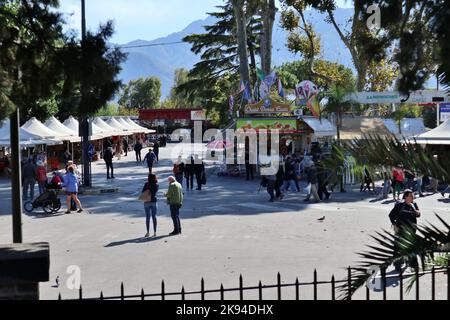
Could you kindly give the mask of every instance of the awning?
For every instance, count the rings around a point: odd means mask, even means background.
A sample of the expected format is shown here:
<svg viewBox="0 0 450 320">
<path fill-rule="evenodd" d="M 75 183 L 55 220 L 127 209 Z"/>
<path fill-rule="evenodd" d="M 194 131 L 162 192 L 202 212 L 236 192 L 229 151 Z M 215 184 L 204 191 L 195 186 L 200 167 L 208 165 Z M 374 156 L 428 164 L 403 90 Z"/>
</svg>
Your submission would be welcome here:
<svg viewBox="0 0 450 320">
<path fill-rule="evenodd" d="M 321 138 L 324 137 L 333 137 L 337 135 L 337 128 L 327 119 L 318 119 L 314 117 L 302 117 L 302 119 L 314 132 L 315 137 Z"/>
</svg>

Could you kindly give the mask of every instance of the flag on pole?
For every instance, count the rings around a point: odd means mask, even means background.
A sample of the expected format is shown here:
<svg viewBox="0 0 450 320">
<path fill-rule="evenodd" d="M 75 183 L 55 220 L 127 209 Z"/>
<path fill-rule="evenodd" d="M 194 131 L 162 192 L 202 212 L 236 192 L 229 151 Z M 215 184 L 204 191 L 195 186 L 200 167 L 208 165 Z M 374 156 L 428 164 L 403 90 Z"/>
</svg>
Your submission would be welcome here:
<svg viewBox="0 0 450 320">
<path fill-rule="evenodd" d="M 256 71 L 256 73 L 258 77 L 261 81 L 264 81 L 265 75 L 263 71 L 261 69 L 257 68 Z"/>
<path fill-rule="evenodd" d="M 229 112 L 232 116 L 233 113 L 234 107 L 234 96 L 232 95 L 230 95 L 229 100 Z"/>
<path fill-rule="evenodd" d="M 251 103 L 252 101 L 252 100 L 249 87 L 250 86 L 246 85 L 244 91 L 243 95 L 243 99 L 247 100 L 246 101 Z"/>
<path fill-rule="evenodd" d="M 255 82 L 254 89 L 254 94 L 253 92 L 254 98 L 257 102 L 258 100 L 259 102 L 260 98 L 258 87 L 258 84 L 256 83 Z"/>
<path fill-rule="evenodd" d="M 284 98 L 285 96 L 284 90 L 280 79 L 278 79 L 278 93 L 280 97 Z"/>
<path fill-rule="evenodd" d="M 269 89 L 273 86 L 275 82 L 277 77 L 275 72 L 272 72 L 264 78 L 264 81 Z"/>
</svg>

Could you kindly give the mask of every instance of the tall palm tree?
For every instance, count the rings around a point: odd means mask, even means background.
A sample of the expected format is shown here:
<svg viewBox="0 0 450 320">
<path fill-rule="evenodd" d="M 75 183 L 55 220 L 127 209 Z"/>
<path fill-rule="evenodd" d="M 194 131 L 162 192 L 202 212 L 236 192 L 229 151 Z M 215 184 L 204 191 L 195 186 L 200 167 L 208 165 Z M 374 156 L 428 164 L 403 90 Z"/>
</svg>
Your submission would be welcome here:
<svg viewBox="0 0 450 320">
<path fill-rule="evenodd" d="M 354 92 L 354 88 L 349 86 L 345 86 L 333 84 L 327 93 L 328 103 L 326 107 L 326 111 L 330 112 L 334 112 L 336 115 L 337 139 L 339 146 L 341 143 L 340 135 L 342 124 L 342 114 L 350 108 L 352 103 L 346 100 L 346 96 L 353 92 Z"/>
</svg>

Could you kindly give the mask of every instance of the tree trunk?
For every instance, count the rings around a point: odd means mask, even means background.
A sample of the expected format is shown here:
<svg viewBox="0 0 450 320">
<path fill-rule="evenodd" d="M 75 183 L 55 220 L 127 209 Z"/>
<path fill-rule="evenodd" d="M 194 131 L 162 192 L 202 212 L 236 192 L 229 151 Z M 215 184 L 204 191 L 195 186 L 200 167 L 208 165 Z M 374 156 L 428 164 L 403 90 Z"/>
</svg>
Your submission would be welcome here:
<svg viewBox="0 0 450 320">
<path fill-rule="evenodd" d="M 256 65 L 255 50 L 251 41 L 248 41 L 248 47 L 250 58 L 250 67 L 251 79 L 253 84 L 256 85 L 257 81 Z M 252 94 L 253 96 L 253 92 L 252 90 Z"/>
<path fill-rule="evenodd" d="M 248 61 L 247 42 L 247 33 L 246 28 L 247 24 L 244 9 L 244 0 L 231 0 L 231 1 L 235 15 L 236 24 L 237 30 L 238 50 L 239 62 L 240 66 L 239 68 L 241 79 L 246 85 L 250 85 L 249 65 Z"/>
<path fill-rule="evenodd" d="M 275 0 L 264 0 L 261 10 L 262 14 L 263 29 L 262 31 L 260 43 L 261 49 L 261 59 L 262 69 L 266 75 L 271 74 L 272 54 L 272 42 L 273 28 L 275 19 L 276 11 Z"/>
</svg>

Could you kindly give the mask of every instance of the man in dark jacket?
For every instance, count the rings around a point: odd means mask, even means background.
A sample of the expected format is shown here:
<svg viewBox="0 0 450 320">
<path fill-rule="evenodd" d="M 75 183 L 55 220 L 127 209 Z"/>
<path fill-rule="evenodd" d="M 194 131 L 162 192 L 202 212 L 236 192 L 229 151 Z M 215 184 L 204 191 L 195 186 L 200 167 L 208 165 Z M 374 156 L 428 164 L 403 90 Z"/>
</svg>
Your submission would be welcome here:
<svg viewBox="0 0 450 320">
<path fill-rule="evenodd" d="M 138 162 L 142 162 L 141 153 L 142 148 L 143 148 L 142 144 L 139 139 L 139 141 L 136 142 L 134 146 L 134 150 L 136 154 L 136 161 Z"/>
<path fill-rule="evenodd" d="M 108 147 L 104 152 L 104 153 L 103 157 L 106 165 L 107 171 L 107 179 L 115 179 L 113 172 L 113 161 L 114 153 L 112 147 Z M 111 171 L 111 176 L 110 173 L 110 169 Z"/>
<path fill-rule="evenodd" d="M 390 220 L 394 228 L 395 234 L 398 236 L 407 235 L 408 232 L 415 233 L 417 228 L 417 220 L 421 215 L 418 205 L 414 201 L 414 192 L 410 190 L 406 190 L 403 196 L 404 202 L 397 203 L 392 210 L 389 215 Z M 416 268 L 418 265 L 416 258 L 408 258 L 408 265 L 413 268 Z M 394 264 L 396 270 L 400 272 L 403 261 L 395 261 Z M 397 242 L 394 249 L 395 251 L 399 249 L 399 245 Z"/>
<path fill-rule="evenodd" d="M 160 146 L 158 141 L 155 141 L 153 148 L 153 151 L 156 157 L 156 161 L 159 162 L 159 150 Z"/>
<path fill-rule="evenodd" d="M 303 201 L 308 202 L 310 199 L 312 194 L 316 202 L 320 202 L 320 198 L 317 191 L 318 191 L 318 186 L 317 171 L 313 163 L 309 163 L 306 165 L 307 173 L 307 181 L 310 187 L 310 190 L 305 200 Z"/>
<path fill-rule="evenodd" d="M 329 199 L 331 195 L 328 191 L 327 189 L 328 181 L 328 173 L 325 169 L 321 160 L 319 158 L 316 165 L 317 170 L 318 190 L 317 194 L 318 193 L 320 200 L 323 200 L 323 196 L 325 195 L 327 201 Z"/>
<path fill-rule="evenodd" d="M 186 189 L 193 189 L 193 180 L 195 172 L 194 167 L 194 158 L 195 157 L 191 156 L 186 160 L 185 169 L 185 177 L 187 182 L 186 183 Z"/>
<path fill-rule="evenodd" d="M 34 192 L 36 181 L 36 171 L 37 167 L 36 166 L 33 162 L 32 160 L 28 160 L 22 168 L 23 190 L 23 196 L 24 200 L 28 200 L 28 188 L 29 190 L 30 200 L 34 200 Z"/>
<path fill-rule="evenodd" d="M 194 172 L 196 177 L 197 185 L 197 189 L 195 190 L 200 190 L 202 189 L 202 185 L 204 181 L 205 168 L 204 163 L 201 159 L 198 158 L 198 155 L 195 155 L 194 166 Z"/>
<path fill-rule="evenodd" d="M 152 173 L 152 169 L 156 160 L 156 156 L 153 150 L 153 148 L 149 148 L 149 150 L 145 157 L 144 158 L 143 162 L 147 161 L 147 165 L 149 170 L 150 175 Z"/>
<path fill-rule="evenodd" d="M 125 152 L 125 156 L 127 156 L 128 150 L 129 145 L 127 139 L 124 138 L 122 143 L 124 152 Z"/>
</svg>

